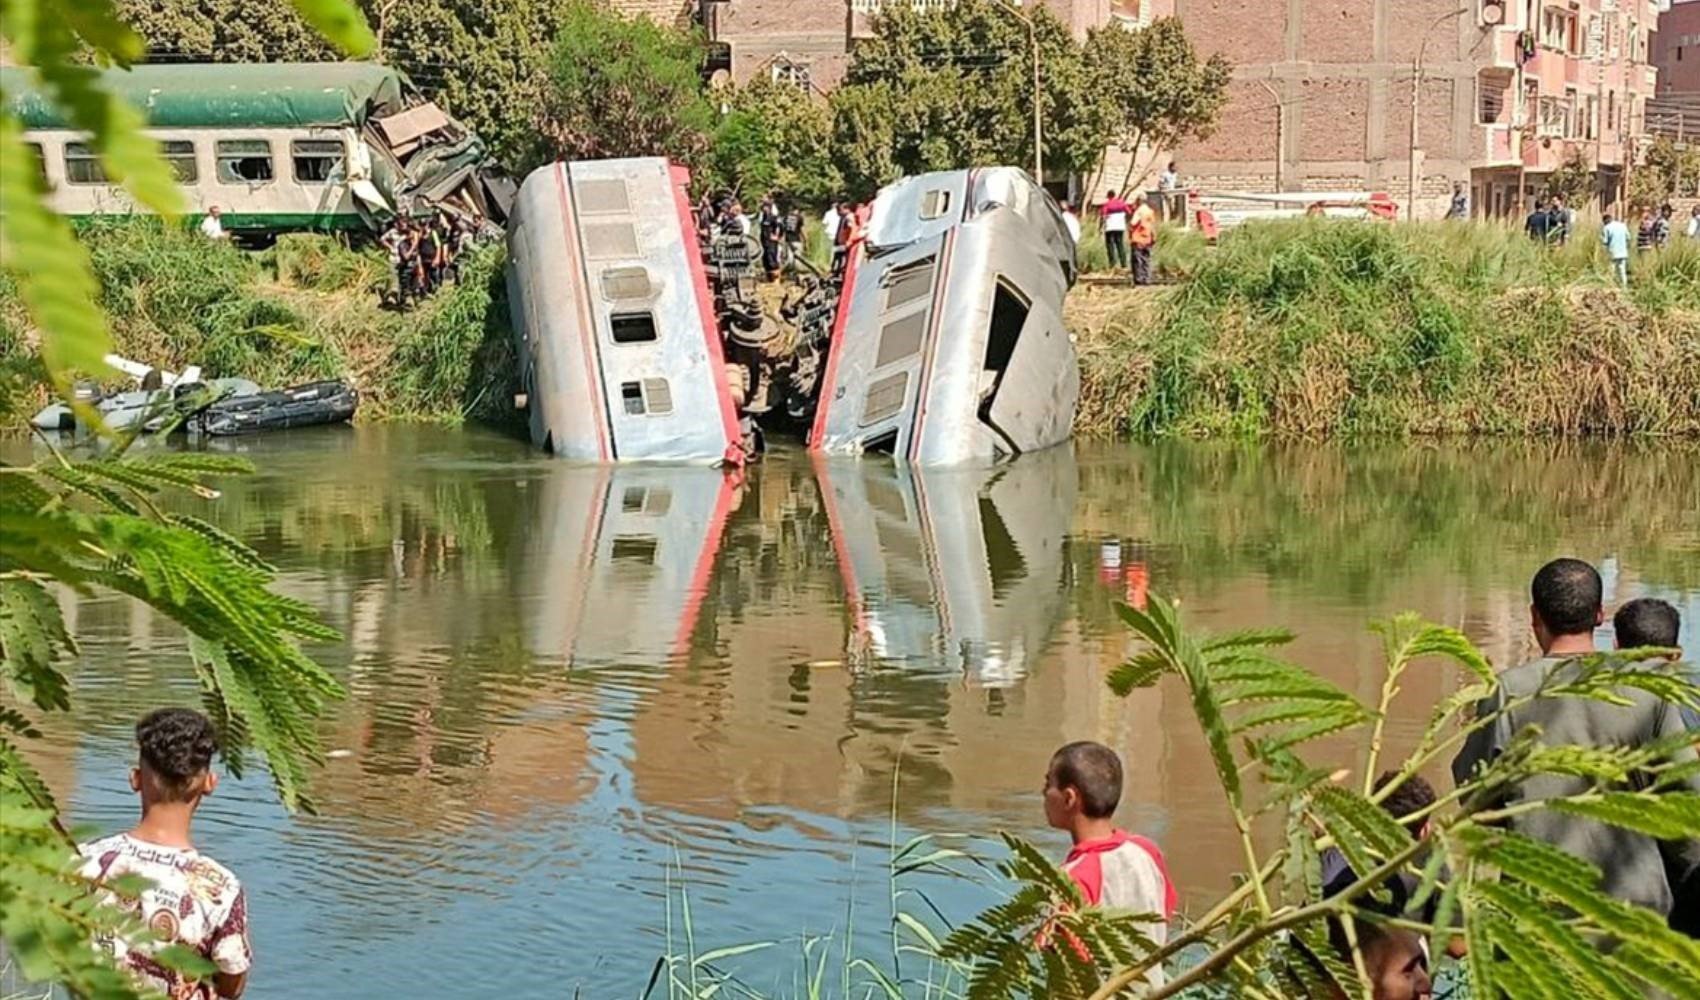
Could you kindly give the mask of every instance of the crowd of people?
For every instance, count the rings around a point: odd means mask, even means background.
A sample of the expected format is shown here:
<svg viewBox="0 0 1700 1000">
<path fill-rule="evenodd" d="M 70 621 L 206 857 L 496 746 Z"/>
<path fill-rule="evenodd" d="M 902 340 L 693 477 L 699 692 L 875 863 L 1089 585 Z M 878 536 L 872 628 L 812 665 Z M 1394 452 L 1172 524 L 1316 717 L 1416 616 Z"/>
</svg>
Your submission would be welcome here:
<svg viewBox="0 0 1700 1000">
<path fill-rule="evenodd" d="M 212 722 L 195 710 L 168 707 L 148 714 L 136 727 L 138 757 L 129 782 L 141 801 L 141 819 L 131 830 L 83 845 L 83 875 L 99 883 L 137 874 L 150 882 L 131 903 L 160 942 L 180 945 L 209 962 L 216 972 L 199 983 L 153 959 L 153 945 L 112 938 L 102 942 L 138 979 L 172 997 L 233 998 L 242 994 L 252 962 L 246 893 L 234 872 L 194 848 L 190 825 L 199 804 L 219 786 L 210 765 L 217 746 Z M 1536 727 L 1547 744 L 1611 750 L 1662 746 L 1681 762 L 1695 760 L 1694 744 L 1670 752 L 1667 737 L 1685 730 L 1700 733 L 1700 715 L 1638 687 L 1619 687 L 1611 700 L 1581 697 L 1525 697 L 1578 676 L 1581 658 L 1596 652 L 1595 632 L 1605 619 L 1600 573 L 1580 559 L 1558 559 L 1542 567 L 1531 584 L 1531 626 L 1541 655 L 1502 673 L 1496 692 L 1476 707 L 1476 720 L 1493 720 L 1473 729 L 1451 766 L 1454 779 L 1461 786 L 1515 745 L 1517 735 Z M 1179 908 L 1179 894 L 1158 844 L 1115 826 L 1124 775 L 1118 754 L 1100 743 L 1081 741 L 1062 746 L 1050 759 L 1043 784 L 1043 814 L 1049 826 L 1066 832 L 1073 843 L 1062 865 L 1086 904 L 1152 916 L 1142 929 L 1160 947 Z M 1515 814 L 1509 826 L 1594 865 L 1604 874 L 1599 888 L 1620 900 L 1646 908 L 1683 933 L 1700 937 L 1700 841 L 1673 844 L 1578 813 L 1538 809 Z M 1355 923 L 1355 947 L 1378 1000 L 1427 1000 L 1431 995 L 1430 960 L 1423 937 L 1411 925 L 1434 924 L 1438 893 L 1421 893 L 1415 876 L 1401 874 L 1357 902 L 1389 918 Z M 1661 649 L 1674 661 L 1680 632 L 1679 613 L 1665 601 L 1643 597 L 1623 604 L 1613 618 L 1617 649 Z M 1427 780 L 1388 771 L 1375 782 L 1383 807 L 1419 841 L 1427 836 L 1438 796 Z M 1491 790 L 1490 809 L 1586 792 L 1592 779 L 1543 772 Z M 1336 895 L 1362 881 L 1339 849 L 1321 857 L 1323 894 Z M 1348 964 L 1354 946 L 1335 925 L 1330 939 Z M 1700 773 L 1690 768 L 1674 789 L 1700 791 Z M 1456 958 L 1466 953 L 1462 927 L 1447 951 Z M 1036 947 L 1064 947 L 1041 934 Z M 1147 977 L 1154 985 L 1165 980 L 1161 968 Z"/>
<path fill-rule="evenodd" d="M 719 236 L 739 236 L 756 242 L 762 253 L 762 275 L 774 282 L 804 262 L 808 248 L 808 218 L 798 202 L 773 192 L 765 194 L 752 217 L 740 199 L 729 192 L 707 192 L 697 202 L 697 236 L 704 244 Z M 821 227 L 833 252 L 833 272 L 840 272 L 851 243 L 867 221 L 870 206 L 835 200 L 821 217 Z"/>
<path fill-rule="evenodd" d="M 439 212 L 425 218 L 397 216 L 379 237 L 379 243 L 385 250 L 394 275 L 393 304 L 398 308 L 406 308 L 432 294 L 446 282 L 458 279 L 458 261 L 479 240 L 479 229 L 470 219 Z"/>
<path fill-rule="evenodd" d="M 1647 206 L 1641 209 L 1638 227 L 1632 235 L 1628 224 L 1622 216 L 1609 210 L 1603 214 L 1600 241 L 1611 263 L 1614 275 L 1622 285 L 1628 282 L 1632 240 L 1635 250 L 1640 253 L 1656 252 L 1669 246 L 1679 227 L 1674 206 L 1666 203 L 1659 207 Z M 1567 243 L 1574 230 L 1575 217 L 1562 195 L 1553 195 L 1544 201 L 1537 201 L 1525 219 L 1524 230 L 1530 239 L 1547 246 L 1560 246 Z M 1679 231 L 1688 239 L 1700 241 L 1700 205 L 1696 205 Z M 1461 184 L 1453 202 L 1455 209 L 1463 197 Z M 1456 217 L 1449 211 L 1448 218 Z"/>
</svg>

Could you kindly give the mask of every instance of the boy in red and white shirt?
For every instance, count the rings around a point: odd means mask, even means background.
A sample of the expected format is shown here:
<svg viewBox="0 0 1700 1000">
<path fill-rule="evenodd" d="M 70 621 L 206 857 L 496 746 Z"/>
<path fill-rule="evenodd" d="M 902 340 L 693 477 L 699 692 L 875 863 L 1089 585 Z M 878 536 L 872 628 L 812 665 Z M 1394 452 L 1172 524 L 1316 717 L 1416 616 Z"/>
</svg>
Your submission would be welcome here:
<svg viewBox="0 0 1700 1000">
<path fill-rule="evenodd" d="M 1045 814 L 1050 827 L 1069 831 L 1074 845 L 1063 865 L 1089 905 L 1154 915 L 1142 928 L 1149 939 L 1160 948 L 1167 940 L 1167 926 L 1178 908 L 1178 893 L 1169 877 L 1161 851 L 1152 841 L 1115 828 L 1112 818 L 1120 799 L 1123 776 L 1118 756 L 1106 746 L 1088 740 L 1067 744 L 1054 753 L 1047 770 L 1044 792 Z M 1151 985 L 1161 985 L 1164 980 L 1160 966 L 1146 974 Z"/>
<path fill-rule="evenodd" d="M 213 728 L 206 716 L 189 709 L 162 709 L 145 716 L 136 727 L 140 758 L 129 779 L 142 802 L 142 817 L 133 830 L 82 845 L 82 876 L 101 883 L 125 875 L 139 875 L 151 884 L 136 898 L 110 900 L 132 910 L 157 940 L 137 943 L 114 938 L 100 942 L 139 983 L 162 993 L 170 1000 L 213 1000 L 238 998 L 245 988 L 252 959 L 245 892 L 236 877 L 226 867 L 196 851 L 190 840 L 190 823 L 201 800 L 215 789 L 218 779 L 209 766 L 217 745 Z M 152 956 L 155 949 L 170 944 L 180 945 L 208 960 L 217 970 L 206 979 L 194 980 L 163 965 Z"/>
</svg>

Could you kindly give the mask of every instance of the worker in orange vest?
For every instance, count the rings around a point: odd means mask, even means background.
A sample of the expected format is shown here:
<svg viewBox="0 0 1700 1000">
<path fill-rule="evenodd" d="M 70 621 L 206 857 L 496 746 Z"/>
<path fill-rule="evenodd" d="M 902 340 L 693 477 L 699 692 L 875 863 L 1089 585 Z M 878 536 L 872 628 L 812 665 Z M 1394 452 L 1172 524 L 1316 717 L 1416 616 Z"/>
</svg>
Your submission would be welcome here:
<svg viewBox="0 0 1700 1000">
<path fill-rule="evenodd" d="M 1135 196 L 1130 220 L 1129 241 L 1131 249 L 1134 285 L 1148 285 L 1152 283 L 1152 251 L 1156 238 L 1157 221 L 1155 213 L 1148 203 L 1145 194 L 1141 192 Z"/>
</svg>

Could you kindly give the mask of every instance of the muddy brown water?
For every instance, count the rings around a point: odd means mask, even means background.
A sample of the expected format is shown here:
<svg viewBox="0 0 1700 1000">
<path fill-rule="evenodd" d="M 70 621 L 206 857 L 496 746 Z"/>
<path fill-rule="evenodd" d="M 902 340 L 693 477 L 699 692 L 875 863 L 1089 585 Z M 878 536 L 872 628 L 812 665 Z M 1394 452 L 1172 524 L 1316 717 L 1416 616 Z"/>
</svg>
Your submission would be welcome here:
<svg viewBox="0 0 1700 1000">
<path fill-rule="evenodd" d="M 1292 654 L 1369 702 L 1379 689 L 1378 642 L 1366 623 L 1408 609 L 1463 628 L 1501 665 L 1527 654 L 1525 580 L 1549 556 L 1575 553 L 1602 566 L 1612 602 L 1654 593 L 1680 604 L 1689 645 L 1700 645 L 1700 448 L 1674 444 L 1074 445 L 993 470 L 904 473 L 881 461 L 820 463 L 781 451 L 740 479 L 704 469 L 566 467 L 491 433 L 376 426 L 283 434 L 234 444 L 263 470 L 202 510 L 281 567 L 281 588 L 317 607 L 345 639 L 313 651 L 349 688 L 322 727 L 332 758 L 315 780 L 318 816 L 286 816 L 261 774 L 223 783 L 198 822 L 202 847 L 231 865 L 249 886 L 258 964 L 251 996 L 636 996 L 680 921 L 681 889 L 688 893 L 698 950 L 769 939 L 780 946 L 741 960 L 754 984 L 790 983 L 804 938 L 855 929 L 857 948 L 886 955 L 888 844 L 896 838 L 934 831 L 996 859 L 995 831 L 1017 831 L 1061 854 L 1065 843 L 1043 827 L 1038 792 L 1047 755 L 1067 739 L 1100 739 L 1122 752 L 1129 773 L 1118 821 L 1161 842 L 1189 907 L 1201 908 L 1228 885 L 1238 851 L 1185 697 L 1169 683 L 1118 701 L 1102 677 L 1131 648 L 1114 605 L 1148 590 L 1175 597 L 1198 628 L 1288 625 L 1301 634 Z M 37 756 L 77 822 L 102 831 L 130 821 L 128 726 L 149 706 L 195 701 L 179 632 L 121 599 L 67 599 L 67 616 L 86 647 L 75 669 L 77 714 L 53 723 Z M 1427 668 L 1413 672 L 1389 732 L 1406 747 L 1453 676 Z M 995 898 L 985 881 L 925 879 L 917 887 L 954 919 Z M 1341 740 L 1313 748 L 1313 759 L 1357 765 L 1361 747 Z"/>
</svg>

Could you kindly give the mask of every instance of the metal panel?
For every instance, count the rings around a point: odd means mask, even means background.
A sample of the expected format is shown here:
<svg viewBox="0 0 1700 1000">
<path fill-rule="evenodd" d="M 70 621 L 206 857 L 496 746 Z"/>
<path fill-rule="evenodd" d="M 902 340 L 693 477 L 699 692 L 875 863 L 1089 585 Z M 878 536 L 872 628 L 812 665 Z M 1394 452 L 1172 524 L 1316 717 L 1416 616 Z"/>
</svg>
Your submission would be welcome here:
<svg viewBox="0 0 1700 1000">
<path fill-rule="evenodd" d="M 657 415 L 664 415 L 673 412 L 672 394 L 667 380 L 663 378 L 645 378 L 642 383 L 644 399 L 649 413 Z"/>
<path fill-rule="evenodd" d="M 901 371 L 874 382 L 866 394 L 861 422 L 864 427 L 885 420 L 901 410 L 906 397 L 909 376 L 907 371 Z"/>
<path fill-rule="evenodd" d="M 578 181 L 575 188 L 581 214 L 588 216 L 595 215 L 622 215 L 631 213 L 631 205 L 628 187 L 624 179 L 587 179 Z"/>
<path fill-rule="evenodd" d="M 891 310 L 931 294 L 936 270 L 936 258 L 928 257 L 923 260 L 889 272 L 884 308 Z"/>
<path fill-rule="evenodd" d="M 612 302 L 650 299 L 654 292 L 647 269 L 640 265 L 636 266 L 605 268 L 601 276 L 601 285 L 604 298 Z"/>
<path fill-rule="evenodd" d="M 880 368 L 916 355 L 920 349 L 930 317 L 930 310 L 923 310 L 900 317 L 885 324 L 882 329 L 875 367 Z"/>
<path fill-rule="evenodd" d="M 605 222 L 601 223 L 586 223 L 581 226 L 586 256 L 592 260 L 627 259 L 639 256 L 639 245 L 636 230 L 632 224 L 621 222 Z"/>
</svg>

